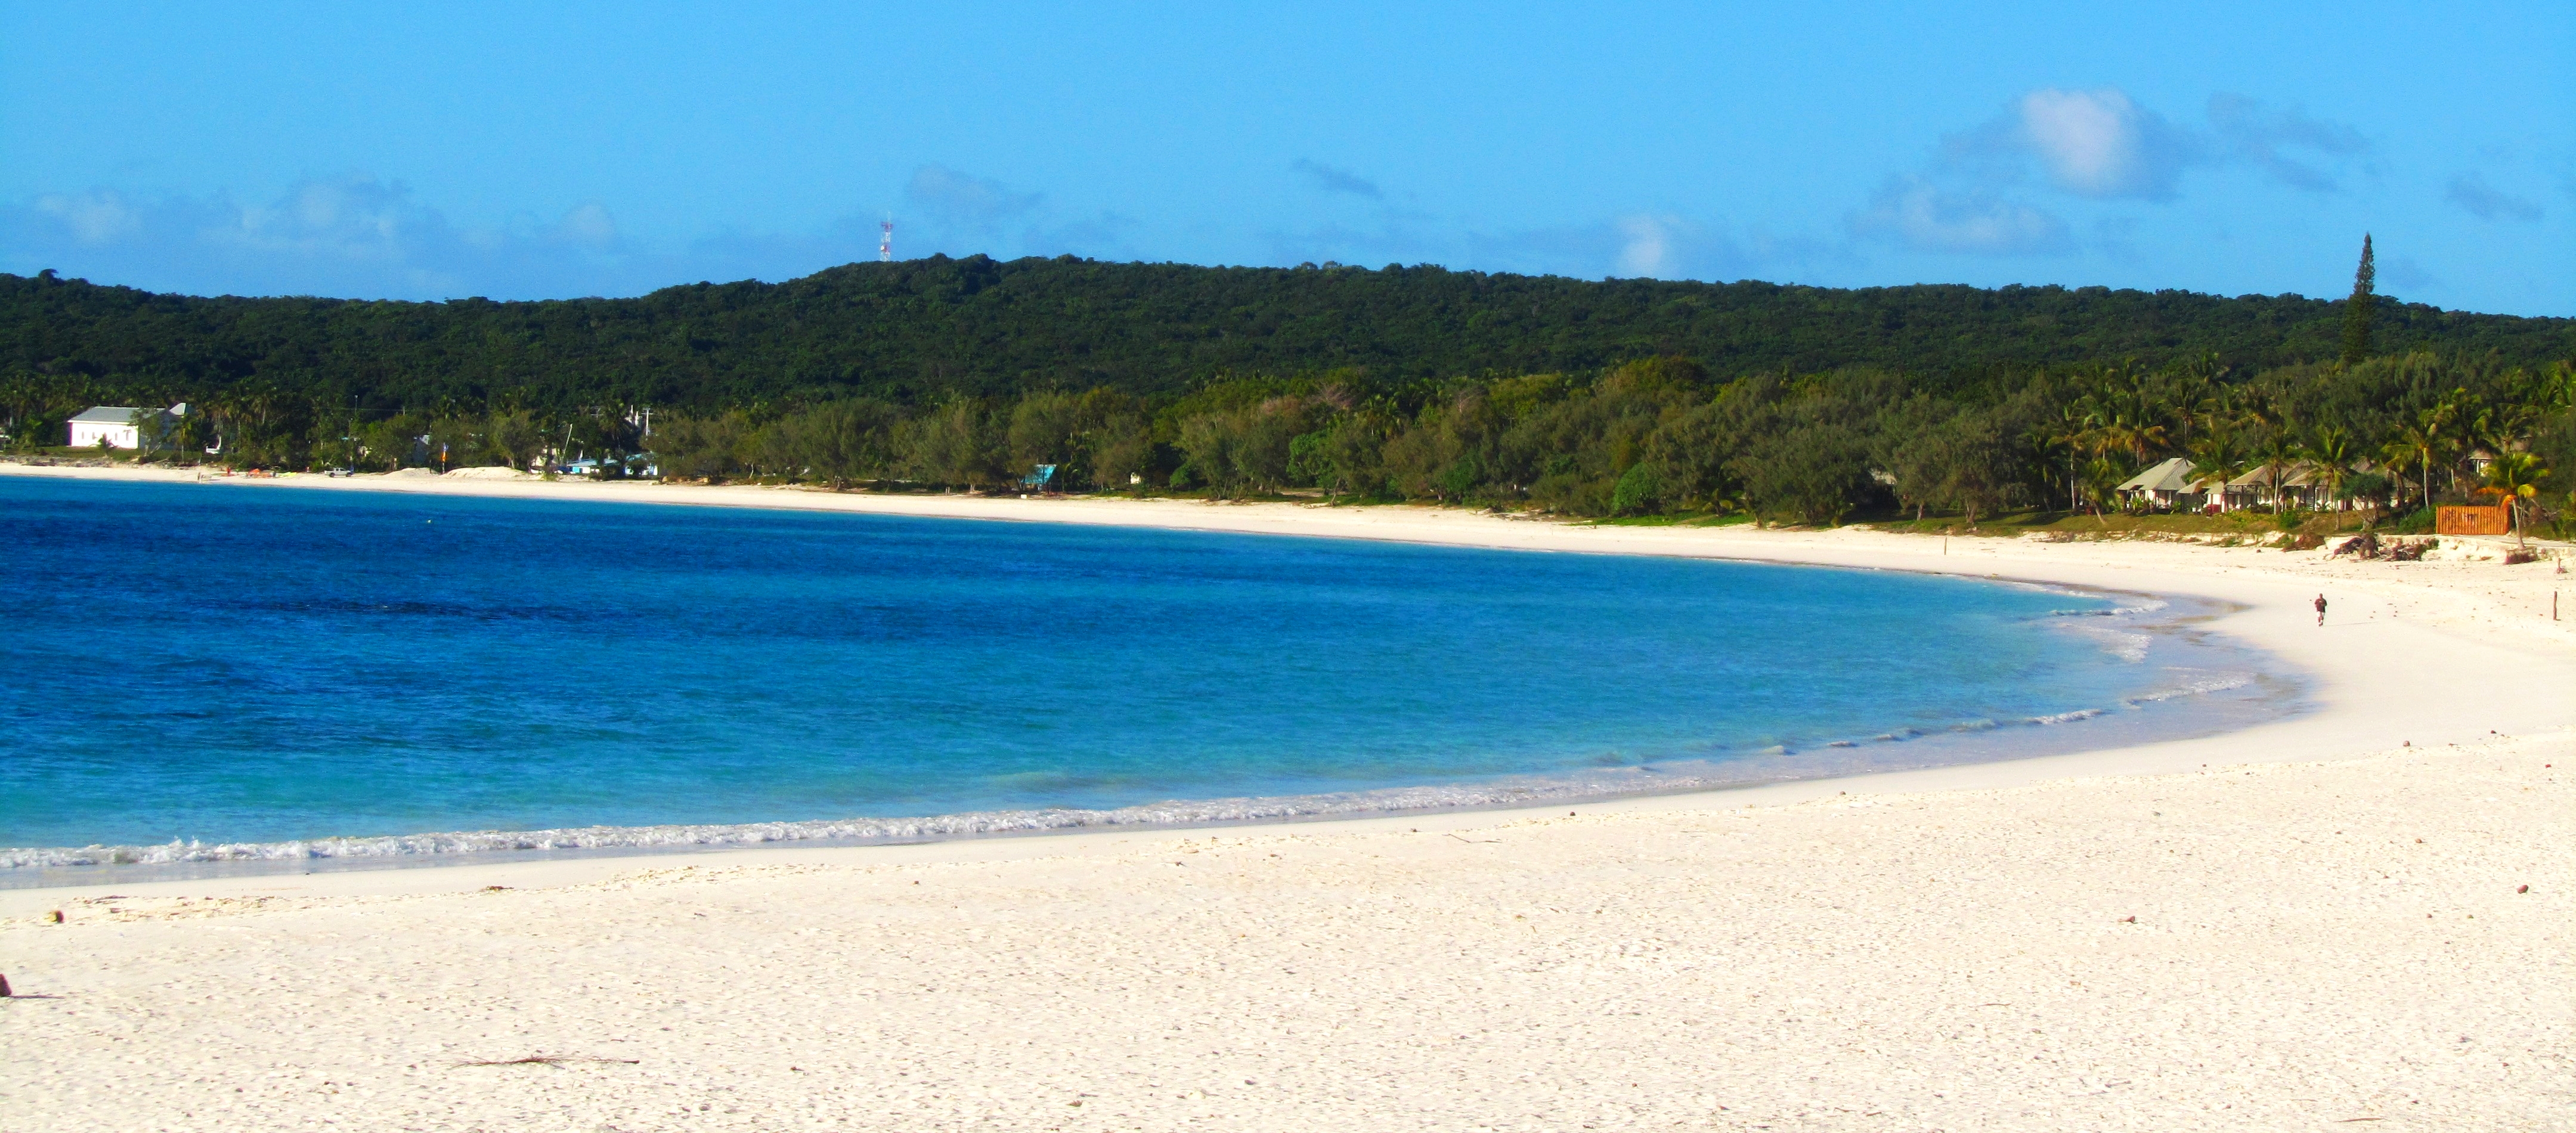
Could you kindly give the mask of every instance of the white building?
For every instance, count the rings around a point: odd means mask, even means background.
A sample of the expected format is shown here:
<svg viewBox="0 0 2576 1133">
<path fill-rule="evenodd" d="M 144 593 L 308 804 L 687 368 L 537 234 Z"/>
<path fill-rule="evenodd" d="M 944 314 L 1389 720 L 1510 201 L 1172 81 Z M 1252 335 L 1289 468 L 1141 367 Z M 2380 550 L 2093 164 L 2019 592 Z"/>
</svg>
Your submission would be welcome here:
<svg viewBox="0 0 2576 1133">
<path fill-rule="evenodd" d="M 182 403 L 165 410 L 139 410 L 133 407 L 98 406 L 90 408 L 68 420 L 68 445 L 77 448 L 97 447 L 103 440 L 111 449 L 139 449 L 143 442 L 142 430 L 137 425 L 138 413 L 146 420 L 157 417 L 161 428 L 155 432 L 166 432 L 170 423 L 187 412 L 187 405 Z"/>
<path fill-rule="evenodd" d="M 2201 485 L 2191 474 L 2191 462 L 2185 458 L 2175 456 L 2148 468 L 2116 487 L 2115 491 L 2124 498 L 2142 501 L 2154 507 L 2167 509 L 2193 506 L 2193 497 Z"/>
</svg>

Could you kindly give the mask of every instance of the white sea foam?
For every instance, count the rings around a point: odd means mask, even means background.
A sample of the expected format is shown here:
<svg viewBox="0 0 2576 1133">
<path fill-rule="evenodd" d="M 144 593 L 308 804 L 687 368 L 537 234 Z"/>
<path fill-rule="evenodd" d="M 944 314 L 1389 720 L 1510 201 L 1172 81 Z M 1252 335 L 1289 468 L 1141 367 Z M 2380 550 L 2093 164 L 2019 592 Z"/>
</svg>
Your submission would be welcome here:
<svg viewBox="0 0 2576 1133">
<path fill-rule="evenodd" d="M 2149 600 L 2141 604 L 2104 609 L 2067 609 L 2050 611 L 2048 616 L 2061 617 L 2117 617 L 2151 613 L 2168 608 L 2170 603 L 2160 600 Z"/>
<path fill-rule="evenodd" d="M 2108 626 L 2071 623 L 2060 627 L 2090 638 L 2106 653 L 2126 663 L 2135 664 L 2144 662 L 2153 640 L 2152 635 Z"/>
<path fill-rule="evenodd" d="M 2234 672 L 2209 674 L 2181 684 L 2124 698 L 2124 703 L 2135 705 L 2238 689 L 2253 684 L 2257 677 L 2254 673 Z"/>
<path fill-rule="evenodd" d="M 2103 609 L 2060 609 L 2048 611 L 2047 617 L 2066 620 L 2057 623 L 2059 628 L 2094 636 L 2104 651 L 2124 662 L 2133 664 L 2145 662 L 2153 637 L 2131 629 L 2094 624 L 2094 619 L 2126 619 L 2170 609 L 2172 604 L 2164 599 L 2138 598 L 2130 604 Z M 2042 586 L 2047 592 L 2113 601 L 2114 596 L 2064 587 Z"/>
<path fill-rule="evenodd" d="M 1098 828 L 1169 827 L 1517 805 L 1643 793 L 1683 792 L 1845 773 L 1867 765 L 1799 767 L 1787 762 L 1800 751 L 1777 744 L 1745 753 L 1742 762 L 1693 761 L 1581 771 L 1567 775 L 1297 796 L 1169 801 L 1115 809 L 1060 808 L 988 811 L 914 817 L 624 827 L 604 826 L 527 831 L 481 831 L 257 842 L 180 841 L 151 845 L 0 849 L 0 869 L 350 859 L 385 859 L 511 851 L 601 851 L 736 847 L 815 841 L 866 843 L 904 842 Z M 2123 707 L 2245 687 L 2254 675 L 2221 672 L 2122 700 Z M 2014 726 L 2048 726 L 2096 718 L 2110 709 L 2086 708 L 2008 721 L 1980 718 L 1952 723 L 1950 734 L 1979 733 Z M 1861 742 L 1835 739 L 1807 749 L 1809 753 L 1892 744 L 1933 733 L 1902 727 Z"/>
<path fill-rule="evenodd" d="M 2171 603 L 2166 599 L 2140 594 L 2102 591 L 2061 583 L 2038 582 L 1996 579 L 1999 584 L 2039 592 L 2100 601 L 2131 600 L 2133 604 L 2104 609 L 2061 609 L 2049 611 L 2048 617 L 2114 617 L 2150 613 L 2170 608 Z"/>
<path fill-rule="evenodd" d="M 1016 833 L 1141 826 L 1179 826 L 1517 804 L 1551 800 L 1734 785 L 1749 781 L 1742 775 L 1671 775 L 1634 767 L 1545 779 L 1536 778 L 1300 796 L 1172 801 L 1108 810 L 1056 809 L 990 811 L 919 817 L 631 827 L 602 826 L 532 831 L 486 831 L 248 843 L 173 842 L 159 845 L 0 849 L 0 868 L 384 858 L 504 851 L 544 851 L 746 846 L 807 841 L 900 842 Z"/>
<path fill-rule="evenodd" d="M 1468 783 L 1280 797 L 1169 801 L 1114 809 L 1060 808 L 986 811 L 914 817 L 621 827 L 599 826 L 528 831 L 478 831 L 277 841 L 37 848 L 0 848 L 0 869 L 348 859 L 393 859 L 509 851 L 602 851 L 734 847 L 817 841 L 860 843 L 903 842 L 1096 828 L 1171 827 L 1515 805 L 1643 793 L 1681 792 L 1847 773 L 1870 764 L 1805 766 L 1790 761 L 1821 757 L 1826 749 L 1870 749 L 1946 732 L 1955 736 L 2011 727 L 2050 726 L 2097 718 L 2115 709 L 2090 707 L 2010 720 L 1968 719 L 1935 731 L 1905 726 L 1861 740 L 1835 739 L 1798 749 L 1779 743 L 1720 761 L 1683 761 Z M 2173 670 L 2187 680 L 2121 699 L 2121 709 L 2243 688 L 2259 679 L 2252 672 Z"/>
<path fill-rule="evenodd" d="M 2086 616 L 2097 613 L 2145 612 L 2144 608 L 2128 611 L 2056 611 L 2051 615 L 2067 619 L 2053 623 L 2057 630 L 2087 637 L 2106 653 L 2126 663 L 2137 664 L 2145 660 L 2153 640 L 2152 635 L 2133 628 L 2130 622 L 2100 622 Z"/>
</svg>

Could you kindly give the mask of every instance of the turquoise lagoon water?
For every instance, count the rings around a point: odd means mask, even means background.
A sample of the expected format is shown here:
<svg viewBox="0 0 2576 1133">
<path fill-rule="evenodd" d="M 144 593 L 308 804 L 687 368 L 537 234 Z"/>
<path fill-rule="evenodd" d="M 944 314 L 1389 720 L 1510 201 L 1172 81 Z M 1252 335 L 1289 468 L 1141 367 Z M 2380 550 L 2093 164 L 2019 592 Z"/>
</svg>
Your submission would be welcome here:
<svg viewBox="0 0 2576 1133">
<path fill-rule="evenodd" d="M 1489 551 L 1368 542 L 774 511 L 492 500 L 225 486 L 82 483 L 0 475 L 0 868 L 0 873 L 89 863 L 411 858 L 483 851 L 707 845 L 803 838 L 886 840 L 1128 822 L 1191 823 L 1568 798 L 1990 758 L 2230 727 L 2295 705 L 2296 684 L 2192 628 L 2192 611 L 2153 601 L 1939 577 L 1672 559 Z"/>
</svg>

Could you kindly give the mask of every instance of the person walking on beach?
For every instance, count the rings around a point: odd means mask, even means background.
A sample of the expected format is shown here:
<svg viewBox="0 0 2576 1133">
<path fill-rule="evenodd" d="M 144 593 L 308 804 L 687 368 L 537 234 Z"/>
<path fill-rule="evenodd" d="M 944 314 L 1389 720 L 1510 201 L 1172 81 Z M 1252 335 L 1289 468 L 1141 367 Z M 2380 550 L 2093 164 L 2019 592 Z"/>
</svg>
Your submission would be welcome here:
<svg viewBox="0 0 2576 1133">
<path fill-rule="evenodd" d="M 2329 602 L 2321 592 L 2312 603 L 2317 616 L 2317 626 L 2322 627 L 2324 623 Z"/>
</svg>

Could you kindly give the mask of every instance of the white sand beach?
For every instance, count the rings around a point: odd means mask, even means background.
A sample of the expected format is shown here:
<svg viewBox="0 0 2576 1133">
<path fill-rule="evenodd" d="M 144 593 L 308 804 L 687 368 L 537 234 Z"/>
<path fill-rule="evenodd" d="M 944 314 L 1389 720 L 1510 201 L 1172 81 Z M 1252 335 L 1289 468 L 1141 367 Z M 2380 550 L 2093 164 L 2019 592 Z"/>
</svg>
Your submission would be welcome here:
<svg viewBox="0 0 2576 1133">
<path fill-rule="evenodd" d="M 772 489 L 417 478 L 295 478 L 205 485 L 204 491 L 390 490 L 1094 523 L 1935 571 L 2224 600 L 2235 608 L 2211 624 L 2309 675 L 2315 711 L 2222 736 L 2046 758 L 1562 807 L 1196 831 L 1119 831 L 872 848 L 781 848 L 0 892 L 0 1129 L 1469 1129 L 1688 1128 L 1801 1130 L 2567 1128 L 2576 1109 L 2576 780 L 2576 579 L 2546 562 L 2348 562 L 2313 553 L 2192 545 L 1566 525 L 1435 509 L 863 495 Z M 168 473 L 0 466 L 0 474 L 154 477 Z M 2321 591 L 2333 604 L 2321 629 L 2307 605 Z"/>
</svg>

